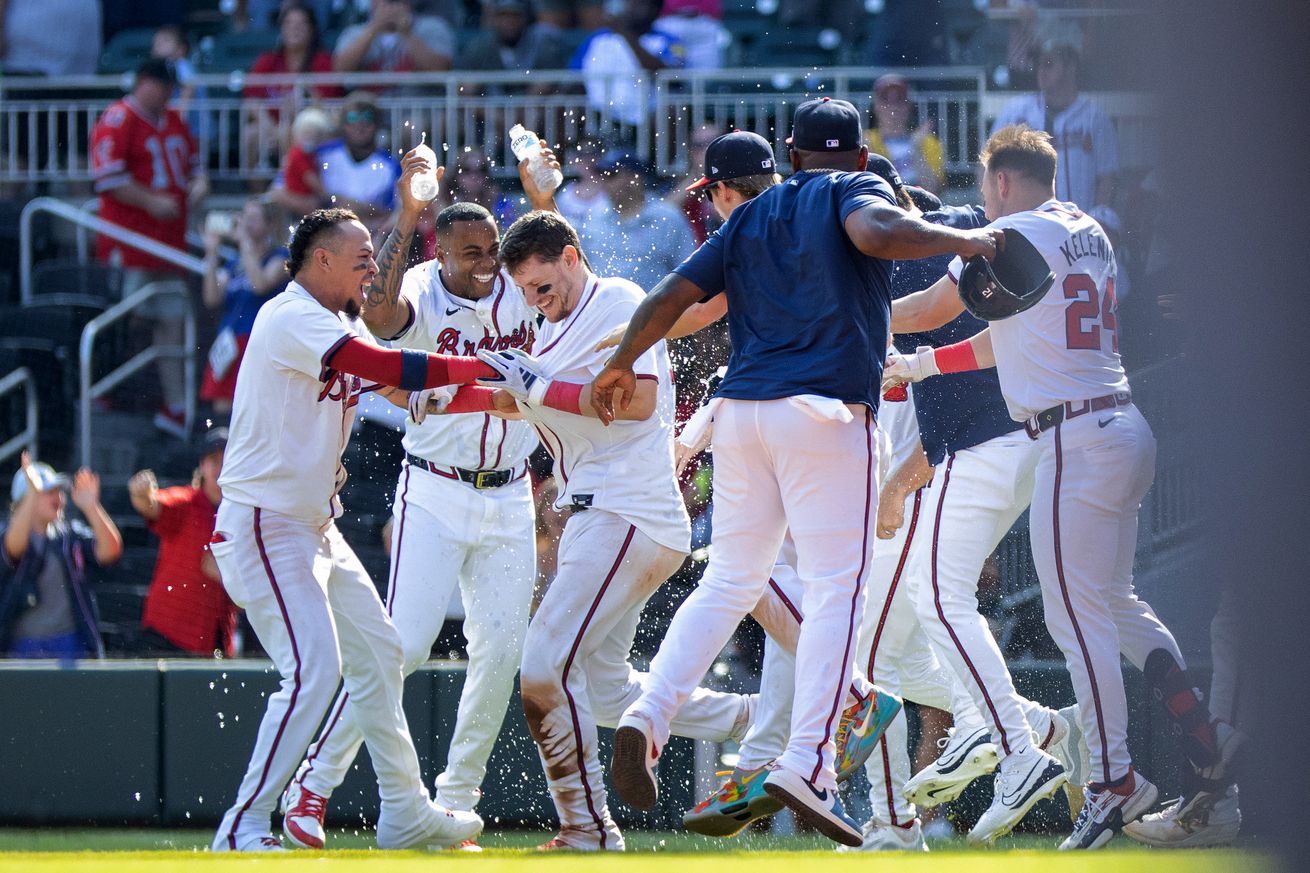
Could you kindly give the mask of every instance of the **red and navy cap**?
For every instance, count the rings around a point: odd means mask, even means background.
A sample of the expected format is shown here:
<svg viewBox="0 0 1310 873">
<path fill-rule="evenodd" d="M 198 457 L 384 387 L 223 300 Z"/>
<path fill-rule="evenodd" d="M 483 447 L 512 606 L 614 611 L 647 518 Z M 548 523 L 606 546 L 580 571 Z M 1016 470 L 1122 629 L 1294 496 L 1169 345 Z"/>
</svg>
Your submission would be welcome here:
<svg viewBox="0 0 1310 873">
<path fill-rule="evenodd" d="M 863 144 L 862 118 L 858 110 L 848 101 L 824 97 L 801 104 L 794 114 L 792 135 L 785 142 L 796 149 L 807 151 L 830 152 L 854 151 Z"/>
<path fill-rule="evenodd" d="M 710 143 L 706 150 L 704 176 L 685 189 L 694 190 L 721 181 L 748 176 L 774 173 L 776 169 L 774 152 L 768 141 L 758 134 L 742 131 L 735 131 L 718 137 Z"/>
</svg>

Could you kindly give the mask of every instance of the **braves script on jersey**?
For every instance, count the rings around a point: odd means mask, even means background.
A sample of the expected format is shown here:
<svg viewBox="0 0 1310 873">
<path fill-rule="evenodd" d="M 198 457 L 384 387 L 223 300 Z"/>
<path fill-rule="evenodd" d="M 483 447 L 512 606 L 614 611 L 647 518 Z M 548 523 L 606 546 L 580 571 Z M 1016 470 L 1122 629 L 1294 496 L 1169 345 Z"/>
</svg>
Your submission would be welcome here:
<svg viewBox="0 0 1310 873">
<path fill-rule="evenodd" d="M 681 552 L 689 551 L 690 523 L 673 474 L 674 401 L 670 365 L 664 342 L 658 343 L 640 357 L 633 367 L 638 379 L 656 379 L 658 386 L 656 412 L 646 421 L 616 421 L 606 428 L 598 419 L 520 404 L 526 418 L 535 425 L 543 443 L 555 460 L 560 490 L 556 508 L 576 506 L 604 509 L 624 518 L 662 546 Z M 640 288 L 628 280 L 590 276 L 575 310 L 561 322 L 542 324 L 532 350 L 549 378 L 586 384 L 604 369 L 610 351 L 595 352 L 595 345 L 616 326 L 628 322 L 645 295 Z"/>
<path fill-rule="evenodd" d="M 152 120 L 128 97 L 110 106 L 99 119 L 92 133 L 91 162 L 96 191 L 102 194 L 129 182 L 169 194 L 179 206 L 180 214 L 172 218 L 156 218 L 143 208 L 124 203 L 111 196 L 101 196 L 99 217 L 185 251 L 187 186 L 198 170 L 199 155 L 192 134 L 180 115 L 169 108 L 160 119 Z M 112 252 L 120 250 L 123 266 L 156 269 L 174 269 L 171 265 L 101 235 L 97 241 L 97 258 L 107 262 Z"/>
<path fill-rule="evenodd" d="M 443 282 L 439 263 L 434 260 L 415 267 L 406 272 L 399 292 L 413 314 L 406 329 L 393 340 L 395 345 L 439 354 L 472 356 L 481 349 L 531 348 L 535 335 L 536 316 L 506 272 L 500 272 L 491 295 L 475 302 L 452 294 Z M 462 414 L 446 416 L 429 416 L 421 426 L 407 420 L 403 444 L 406 451 L 423 459 L 469 470 L 494 470 L 518 467 L 536 447 L 538 437 L 527 422 L 510 421 L 484 414 Z"/>
<path fill-rule="evenodd" d="M 1115 287 L 1116 265 L 1113 250 L 1100 225 L 1072 204 L 1049 200 L 1036 209 L 1005 216 L 990 224 L 991 228 L 1015 228 L 1024 234 L 1045 256 L 1056 280 L 1042 301 L 1024 313 L 990 324 L 998 376 L 1011 417 L 1019 422 L 1057 404 L 1128 391 L 1128 383 L 1118 353 Z M 950 266 L 950 276 L 957 282 L 963 262 L 957 257 Z"/>
<path fill-rule="evenodd" d="M 359 394 L 382 387 L 326 367 L 323 360 L 353 336 L 370 341 L 362 325 L 324 307 L 295 281 L 259 310 L 237 380 L 229 442 L 220 479 L 224 499 L 321 524 L 342 514 L 337 495 L 347 476 L 341 458 L 349 438 Z"/>
</svg>

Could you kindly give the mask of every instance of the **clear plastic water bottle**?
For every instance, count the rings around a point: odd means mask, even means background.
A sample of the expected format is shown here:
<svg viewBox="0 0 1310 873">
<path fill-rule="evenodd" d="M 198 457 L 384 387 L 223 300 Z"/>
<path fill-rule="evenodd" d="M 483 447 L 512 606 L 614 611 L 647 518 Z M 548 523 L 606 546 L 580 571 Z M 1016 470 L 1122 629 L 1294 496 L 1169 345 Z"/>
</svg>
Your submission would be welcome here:
<svg viewBox="0 0 1310 873">
<path fill-rule="evenodd" d="M 429 164 L 429 169 L 414 176 L 411 180 L 411 192 L 416 199 L 426 202 L 436 199 L 439 192 L 439 184 L 436 174 L 437 161 L 436 156 L 432 149 L 426 145 L 425 138 L 415 149 L 417 155 L 425 159 Z"/>
<path fill-rule="evenodd" d="M 560 170 L 550 167 L 540 146 L 539 138 L 535 132 L 525 129 L 522 124 L 515 124 L 508 132 L 511 148 L 517 161 L 529 159 L 529 171 L 535 184 L 541 192 L 546 193 L 556 190 L 563 183 L 563 176 Z"/>
</svg>

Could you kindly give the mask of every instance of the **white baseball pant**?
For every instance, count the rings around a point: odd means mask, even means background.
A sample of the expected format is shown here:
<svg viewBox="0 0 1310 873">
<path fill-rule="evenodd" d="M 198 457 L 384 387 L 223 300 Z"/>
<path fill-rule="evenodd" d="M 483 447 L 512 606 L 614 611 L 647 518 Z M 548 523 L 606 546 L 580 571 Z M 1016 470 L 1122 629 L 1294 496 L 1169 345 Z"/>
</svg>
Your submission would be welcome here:
<svg viewBox="0 0 1310 873">
<path fill-rule="evenodd" d="M 1092 783 L 1122 780 L 1132 764 L 1127 744 L 1128 717 L 1120 654 L 1142 670 L 1148 655 L 1158 648 L 1170 653 L 1182 668 L 1185 664 L 1174 639 L 1147 603 L 1138 599 L 1132 587 L 1139 507 L 1153 480 L 1156 446 L 1150 427 L 1133 404 L 1107 414 L 1082 414 L 1041 433 L 1034 443 L 1040 449 L 1029 525 L 1033 554 L 1040 581 L 1048 630 L 1063 652 L 1080 707 L 1082 726 L 1090 750 Z"/>
<path fill-rule="evenodd" d="M 919 514 L 921 527 L 912 550 L 913 576 L 921 580 L 912 593 L 915 611 L 937 654 L 961 680 L 990 727 L 1001 758 L 1037 742 L 1044 747 L 1053 735 L 1052 711 L 1018 694 L 1001 652 L 984 617 L 979 612 L 977 597 L 978 581 L 985 562 L 1030 502 L 1038 452 L 1022 429 L 953 453 L 936 467 L 932 483 L 924 490 Z"/>
<path fill-rule="evenodd" d="M 640 696 L 649 678 L 627 662 L 641 610 L 648 599 L 681 565 L 686 555 L 657 543 L 623 518 L 599 508 L 573 513 L 560 540 L 558 571 L 529 625 L 520 678 L 526 720 L 540 752 L 549 787 L 567 840 L 604 849 L 622 849 L 622 838 L 612 820 L 597 751 L 597 725 L 615 726 L 625 710 Z M 691 738 L 719 741 L 744 734 L 754 702 L 746 696 L 697 689 L 674 719 L 673 732 Z"/>
<path fill-rule="evenodd" d="M 780 767 L 802 776 L 820 789 L 835 789 L 834 741 L 843 701 L 849 691 L 858 627 L 863 609 L 877 507 L 877 451 L 873 414 L 867 407 L 851 405 L 852 422 L 817 419 L 785 398 L 771 401 L 724 400 L 715 418 L 714 527 L 713 559 L 699 585 L 677 611 L 652 666 L 647 690 L 632 708 L 652 721 L 659 748 L 667 741 L 668 725 L 743 618 L 759 602 L 786 531 L 794 538 L 806 612 L 797 647 L 796 686 L 788 746 L 777 762 Z"/>
<path fill-rule="evenodd" d="M 436 780 L 437 802 L 450 809 L 471 810 L 477 805 L 490 753 L 502 726 L 521 656 L 535 578 L 535 538 L 531 491 L 526 476 L 499 488 L 478 490 L 460 480 L 453 480 L 403 463 L 394 502 L 390 581 L 386 609 L 400 636 L 406 677 L 428 660 L 458 585 L 464 608 L 463 631 L 467 641 L 468 664 L 445 768 Z M 327 797 L 343 781 L 363 739 L 355 721 L 353 703 L 344 689 L 332 706 L 326 723 L 296 777 L 311 791 Z"/>
<path fill-rule="evenodd" d="M 401 644 L 367 573 L 333 523 L 321 529 L 309 523 L 224 500 L 220 506 L 214 530 L 226 539 L 210 545 L 228 594 L 245 612 L 259 639 L 283 677 L 279 690 L 270 696 L 247 771 L 215 837 L 215 845 L 235 848 L 241 835 L 269 833 L 271 817 L 283 789 L 292 776 L 342 681 L 359 709 L 358 722 L 377 773 L 382 817 L 403 822 L 417 816 L 428 801 L 402 705 Z"/>
<path fill-rule="evenodd" d="M 1231 587 L 1225 587 L 1221 595 L 1219 606 L 1211 624 L 1211 649 L 1212 671 L 1209 700 L 1209 709 L 1214 716 L 1236 727 L 1246 714 L 1247 703 L 1240 696 L 1238 690 L 1240 639 L 1240 604 Z"/>
</svg>

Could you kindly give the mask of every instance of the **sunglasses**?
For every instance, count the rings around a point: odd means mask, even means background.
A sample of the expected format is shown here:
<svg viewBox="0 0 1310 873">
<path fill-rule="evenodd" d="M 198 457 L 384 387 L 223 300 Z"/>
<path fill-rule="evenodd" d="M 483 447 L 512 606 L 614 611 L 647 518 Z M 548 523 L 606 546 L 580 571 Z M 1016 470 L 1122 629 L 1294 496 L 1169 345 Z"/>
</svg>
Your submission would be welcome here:
<svg viewBox="0 0 1310 873">
<path fill-rule="evenodd" d="M 350 111 L 345 114 L 345 124 L 370 123 L 376 123 L 376 116 L 374 112 L 370 110 L 362 110 L 358 111 Z"/>
</svg>

